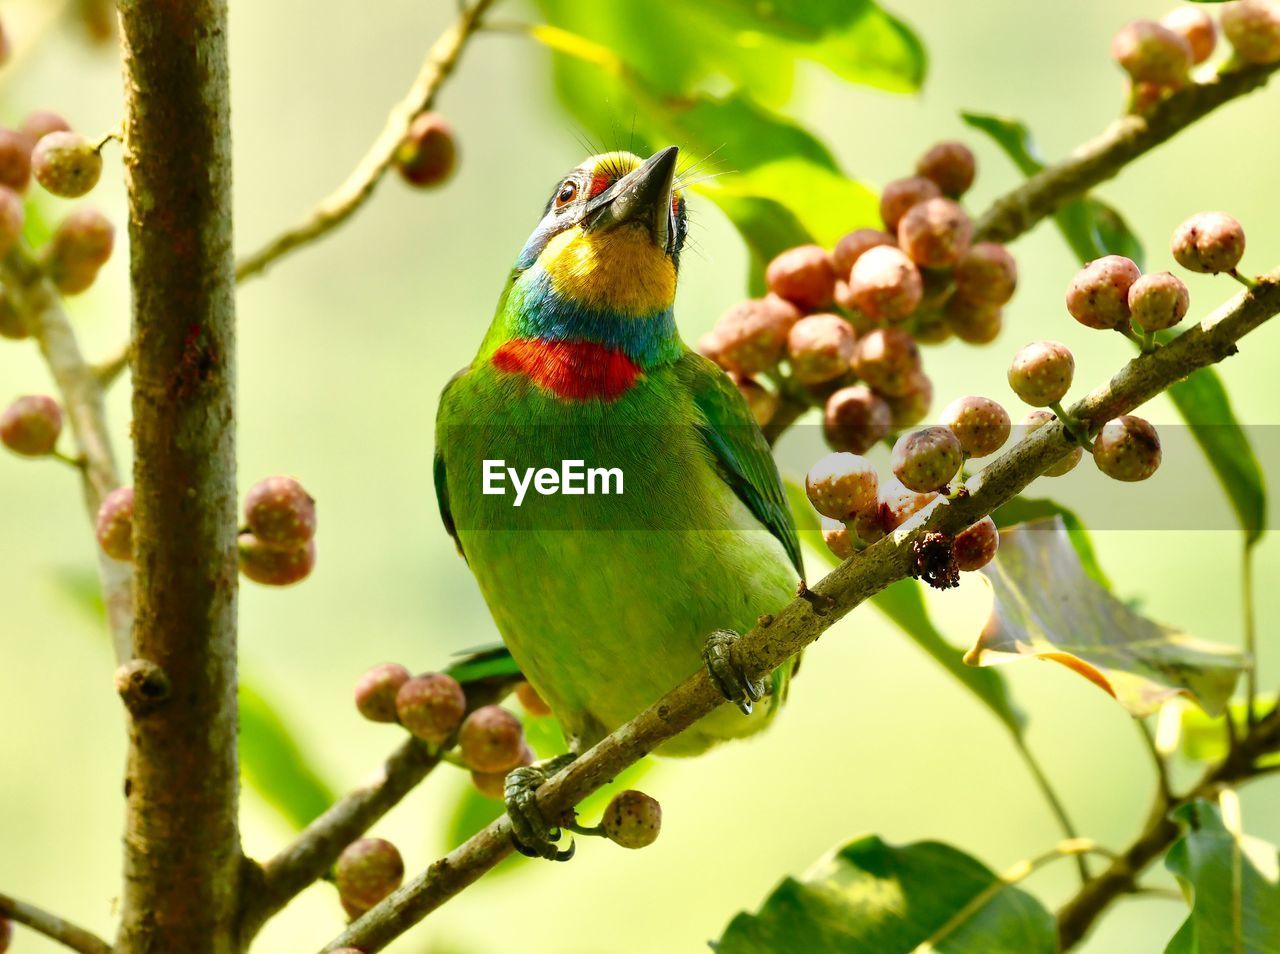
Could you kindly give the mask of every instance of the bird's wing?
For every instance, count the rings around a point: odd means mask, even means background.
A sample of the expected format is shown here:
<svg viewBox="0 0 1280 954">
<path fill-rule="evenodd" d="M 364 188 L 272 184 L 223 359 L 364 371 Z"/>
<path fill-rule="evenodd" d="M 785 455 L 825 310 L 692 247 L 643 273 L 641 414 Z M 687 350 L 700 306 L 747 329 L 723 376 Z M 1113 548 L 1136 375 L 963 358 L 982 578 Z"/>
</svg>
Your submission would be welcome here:
<svg viewBox="0 0 1280 954">
<path fill-rule="evenodd" d="M 468 372 L 469 367 L 461 370 L 454 374 L 442 389 L 436 423 L 436 440 L 433 464 L 434 485 L 440 516 L 445 529 L 452 538 L 459 553 L 465 559 L 467 558 L 458 535 L 450 508 L 443 445 L 445 437 L 442 421 L 444 414 L 444 406 L 449 389 Z"/>
<path fill-rule="evenodd" d="M 702 439 L 714 455 L 724 480 L 761 523 L 781 542 L 798 573 L 804 576 L 798 536 L 773 456 L 743 397 L 723 371 L 714 362 L 690 350 L 674 365 L 678 378 L 688 388 L 701 415 L 698 426 Z"/>
</svg>

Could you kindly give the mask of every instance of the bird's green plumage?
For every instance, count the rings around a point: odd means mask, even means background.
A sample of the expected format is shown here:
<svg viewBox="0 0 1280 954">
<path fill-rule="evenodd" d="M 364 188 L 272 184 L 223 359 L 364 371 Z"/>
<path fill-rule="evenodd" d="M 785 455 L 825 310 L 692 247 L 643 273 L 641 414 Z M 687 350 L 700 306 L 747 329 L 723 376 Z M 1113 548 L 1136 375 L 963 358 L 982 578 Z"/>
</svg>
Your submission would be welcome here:
<svg viewBox="0 0 1280 954">
<path fill-rule="evenodd" d="M 577 234 L 541 251 L 515 273 L 476 360 L 445 387 L 437 418 L 435 480 L 442 518 L 468 561 L 502 635 L 517 663 L 578 744 L 590 744 L 647 706 L 700 666 L 703 642 L 715 628 L 743 631 L 791 597 L 800 570 L 798 541 L 773 459 L 739 392 L 716 365 L 687 349 L 676 335 L 663 281 L 626 273 L 621 294 L 596 293 L 590 268 L 614 268 L 621 255 L 627 268 L 655 267 L 638 234 L 584 249 L 573 243 L 599 242 L 597 234 L 577 227 Z M 587 467 L 618 468 L 625 477 L 622 495 L 527 495 L 518 508 L 507 495 L 483 494 L 484 460 L 501 460 L 520 471 L 580 459 Z M 726 705 L 663 747 L 667 754 L 692 754 L 723 738 L 749 734 L 765 724 L 783 696 L 786 676 L 777 673 L 774 694 L 749 717 Z M 644 309 L 649 294 L 657 307 Z"/>
</svg>

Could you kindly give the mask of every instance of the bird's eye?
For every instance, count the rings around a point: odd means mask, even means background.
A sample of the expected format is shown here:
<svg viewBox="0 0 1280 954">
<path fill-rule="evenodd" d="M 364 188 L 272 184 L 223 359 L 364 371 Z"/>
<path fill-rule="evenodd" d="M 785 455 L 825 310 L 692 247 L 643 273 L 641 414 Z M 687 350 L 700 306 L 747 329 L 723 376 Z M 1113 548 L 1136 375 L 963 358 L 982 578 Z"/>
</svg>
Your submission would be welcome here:
<svg viewBox="0 0 1280 954">
<path fill-rule="evenodd" d="M 556 208 L 560 208 L 573 201 L 577 195 L 578 188 L 575 182 L 569 181 L 564 183 L 557 195 L 555 201 Z"/>
</svg>

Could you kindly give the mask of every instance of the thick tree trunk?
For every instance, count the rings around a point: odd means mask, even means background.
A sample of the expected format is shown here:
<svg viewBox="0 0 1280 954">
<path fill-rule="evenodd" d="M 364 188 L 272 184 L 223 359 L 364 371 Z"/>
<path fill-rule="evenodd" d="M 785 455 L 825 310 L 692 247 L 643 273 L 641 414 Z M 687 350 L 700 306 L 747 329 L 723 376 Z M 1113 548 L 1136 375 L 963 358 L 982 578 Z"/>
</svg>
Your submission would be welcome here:
<svg viewBox="0 0 1280 954">
<path fill-rule="evenodd" d="M 234 303 L 226 0 L 120 0 L 127 114 L 125 132 L 135 353 L 133 368 L 135 607 L 133 653 L 155 688 L 144 706 L 134 706 L 130 720 L 124 910 L 118 950 L 123 954 L 232 952 L 242 858 L 237 827 L 236 568 L 236 501 L 234 439 Z"/>
</svg>

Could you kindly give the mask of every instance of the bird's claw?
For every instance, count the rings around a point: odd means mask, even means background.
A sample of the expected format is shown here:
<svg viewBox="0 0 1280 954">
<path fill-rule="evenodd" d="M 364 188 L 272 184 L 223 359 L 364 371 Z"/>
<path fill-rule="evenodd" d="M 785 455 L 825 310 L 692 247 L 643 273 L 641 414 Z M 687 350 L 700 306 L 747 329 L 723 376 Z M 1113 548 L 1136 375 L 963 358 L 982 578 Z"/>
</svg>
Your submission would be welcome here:
<svg viewBox="0 0 1280 954">
<path fill-rule="evenodd" d="M 518 767 L 507 774 L 504 785 L 504 800 L 512 831 L 512 841 L 517 851 L 528 857 L 538 857 L 554 861 L 567 861 L 573 857 L 576 847 L 571 837 L 567 848 L 556 847 L 563 833 L 559 825 L 548 825 L 538 804 L 536 791 L 549 778 L 573 761 L 576 755 L 569 753 L 528 766 Z"/>
<path fill-rule="evenodd" d="M 715 630 L 707 638 L 703 654 L 710 677 L 728 701 L 733 702 L 746 716 L 753 712 L 753 704 L 760 699 L 764 691 L 761 685 L 747 678 L 742 669 L 732 658 L 731 650 L 740 635 L 728 630 Z"/>
</svg>

